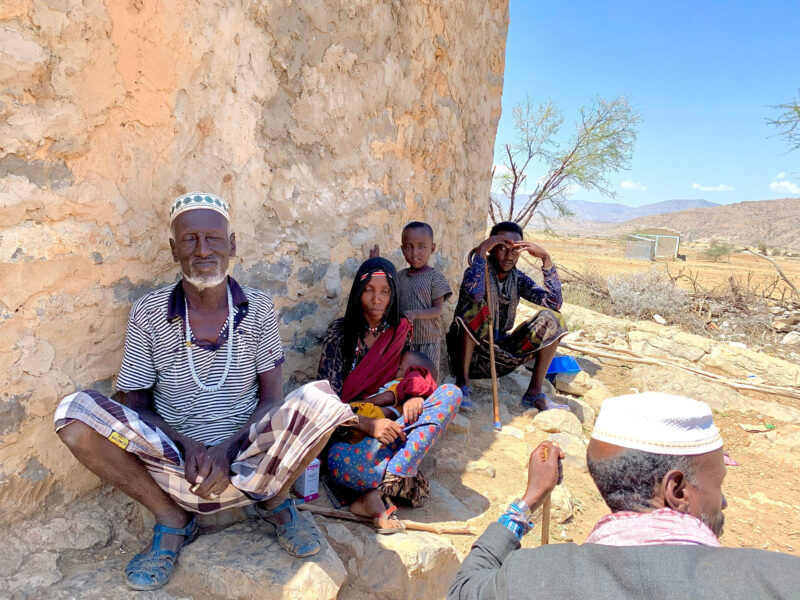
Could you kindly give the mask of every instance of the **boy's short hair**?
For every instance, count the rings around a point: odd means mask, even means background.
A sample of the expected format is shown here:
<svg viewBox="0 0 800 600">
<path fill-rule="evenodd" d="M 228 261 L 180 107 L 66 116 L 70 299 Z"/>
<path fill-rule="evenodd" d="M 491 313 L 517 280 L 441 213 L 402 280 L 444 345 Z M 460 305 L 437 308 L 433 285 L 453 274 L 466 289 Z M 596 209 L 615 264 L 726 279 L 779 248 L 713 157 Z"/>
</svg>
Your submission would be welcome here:
<svg viewBox="0 0 800 600">
<path fill-rule="evenodd" d="M 438 369 L 431 359 L 428 355 L 420 351 L 409 350 L 403 354 L 403 357 L 410 355 L 417 359 L 417 365 L 426 368 L 430 372 L 434 379 L 438 379 Z"/>
<path fill-rule="evenodd" d="M 490 237 L 498 234 L 504 232 L 515 233 L 519 234 L 521 238 L 524 238 L 523 230 L 519 224 L 514 222 L 508 221 L 504 221 L 495 224 L 492 228 L 490 232 Z"/>
<path fill-rule="evenodd" d="M 409 229 L 424 229 L 428 234 L 433 241 L 434 233 L 432 227 L 428 224 L 424 222 L 418 221 L 412 221 L 405 225 L 403 229 L 403 233 L 404 232 Z"/>
</svg>

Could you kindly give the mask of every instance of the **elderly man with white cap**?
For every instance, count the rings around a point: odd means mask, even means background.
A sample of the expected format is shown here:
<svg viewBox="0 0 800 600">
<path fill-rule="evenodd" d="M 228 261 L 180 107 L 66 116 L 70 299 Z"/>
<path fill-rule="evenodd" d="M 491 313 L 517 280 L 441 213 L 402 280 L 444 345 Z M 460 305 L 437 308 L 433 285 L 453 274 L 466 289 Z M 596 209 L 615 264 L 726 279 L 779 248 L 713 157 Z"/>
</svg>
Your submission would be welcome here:
<svg viewBox="0 0 800 600">
<path fill-rule="evenodd" d="M 284 357 L 272 300 L 266 293 L 239 284 L 227 274 L 230 258 L 236 255 L 236 239 L 230 228 L 228 203 L 213 194 L 191 193 L 180 196 L 170 205 L 170 246 L 174 261 L 180 265 L 182 280 L 145 295 L 133 305 L 129 318 L 117 388 L 125 396 L 122 404 L 92 390 L 82 391 L 64 398 L 55 412 L 55 430 L 76 458 L 92 472 L 153 512 L 156 521 L 152 543 L 126 566 L 126 583 L 135 590 L 152 590 L 163 586 L 172 574 L 180 550 L 199 534 L 193 513 L 206 513 L 255 503 L 256 515 L 275 526 L 281 547 L 298 558 L 320 552 L 320 535 L 311 521 L 300 518 L 288 493 L 291 485 L 324 446 L 335 428 L 354 419 L 351 409 L 340 401 L 326 382 L 312 382 L 283 397 L 281 367 Z"/>
<path fill-rule="evenodd" d="M 558 544 L 520 550 L 520 539 L 532 526 L 530 515 L 556 485 L 561 452 L 553 442 L 544 442 L 531 454 L 526 492 L 476 541 L 451 585 L 447 600 L 546 599 L 705 599 L 800 598 L 800 558 L 758 550 L 721 548 L 719 541 L 726 502 L 721 489 L 725 473 L 721 435 L 706 404 L 689 398 L 657 393 L 644 393 L 608 399 L 602 405 L 587 451 L 587 462 L 592 478 L 612 512 L 597 523 L 583 545 Z"/>
</svg>

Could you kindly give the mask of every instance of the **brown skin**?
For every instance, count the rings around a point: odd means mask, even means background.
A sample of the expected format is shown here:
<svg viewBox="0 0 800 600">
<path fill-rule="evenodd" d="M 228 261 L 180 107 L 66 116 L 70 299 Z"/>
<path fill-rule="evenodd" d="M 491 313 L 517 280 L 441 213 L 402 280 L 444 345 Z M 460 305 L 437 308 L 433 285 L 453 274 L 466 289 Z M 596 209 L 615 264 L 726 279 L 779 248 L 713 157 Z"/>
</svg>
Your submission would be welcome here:
<svg viewBox="0 0 800 600">
<path fill-rule="evenodd" d="M 362 292 L 361 301 L 364 317 L 369 327 L 378 327 L 382 321 L 391 302 L 391 288 L 386 277 L 377 277 L 373 275 Z M 374 518 L 375 525 L 380 528 L 398 528 L 403 526 L 397 521 L 389 520 L 380 493 L 376 490 L 371 490 L 352 502 L 350 509 L 353 514 Z M 359 416 L 357 428 L 386 445 L 390 444 L 398 438 L 405 440 L 406 436 L 399 424 L 389 418 L 375 419 Z M 363 339 L 368 348 L 377 340 L 378 335 L 368 332 Z"/>
<path fill-rule="evenodd" d="M 486 239 L 476 249 L 476 256 L 485 256 L 489 253 L 489 259 L 497 274 L 498 280 L 504 281 L 515 267 L 522 252 L 526 252 L 530 255 L 541 260 L 543 268 L 549 269 L 554 265 L 548 252 L 536 243 L 522 240 L 521 236 L 515 232 L 501 232 Z M 557 350 L 558 345 L 554 343 L 541 349 L 536 353 L 534 367 L 530 381 L 525 394 L 532 397 L 542 392 L 543 382 L 550 364 Z M 468 371 L 475 345 L 475 341 L 462 328 L 461 337 L 460 372 L 456 373 L 456 386 L 470 385 L 469 375 Z M 544 402 L 537 402 L 538 408 L 544 409 Z"/>
<path fill-rule="evenodd" d="M 711 452 L 695 456 L 692 460 L 694 472 L 692 481 L 681 470 L 670 470 L 656 486 L 652 509 L 669 508 L 682 513 L 689 514 L 701 520 L 719 537 L 723 533 L 724 516 L 723 511 L 728 506 L 721 488 L 726 472 L 722 448 Z M 587 449 L 587 458 L 600 460 L 609 458 L 625 449 L 618 446 L 592 439 Z"/>
<path fill-rule="evenodd" d="M 281 370 L 279 366 L 258 375 L 259 399 L 255 410 L 242 428 L 218 445 L 208 447 L 175 431 L 155 411 L 151 389 L 133 391 L 124 395 L 124 403 L 150 423 L 158 427 L 183 450 L 186 463 L 186 480 L 199 486 L 194 493 L 208 500 L 223 491 L 229 484 L 228 475 L 231 463 L 249 432 L 250 425 L 260 420 L 265 413 L 283 402 Z M 155 482 L 137 457 L 118 447 L 77 419 L 59 430 L 58 435 L 78 460 L 92 472 L 144 506 L 154 514 L 157 523 L 170 527 L 184 527 L 191 517 L 171 499 Z M 227 270 L 230 257 L 235 256 L 236 242 L 224 217 L 212 210 L 194 210 L 178 215 L 173 224 L 173 236 L 170 243 L 174 261 L 181 265 L 181 271 L 194 277 Z M 212 288 L 200 290 L 185 280 L 182 283 L 189 307 L 189 320 L 196 339 L 214 343 L 228 315 L 226 281 Z M 288 496 L 290 481 L 275 497 L 261 504 L 266 508 L 274 508 Z M 175 551 L 183 540 L 183 536 L 163 535 L 162 548 Z M 303 459 L 307 466 L 327 441 L 327 437 Z M 287 522 L 290 517 L 286 510 L 272 518 L 275 523 Z"/>
<path fill-rule="evenodd" d="M 521 498 L 532 511 L 536 510 L 557 485 L 559 476 L 559 462 L 566 457 L 556 442 L 544 441 L 531 453 L 528 466 L 528 477 L 526 489 Z"/>
<path fill-rule="evenodd" d="M 409 266 L 409 272 L 412 276 L 419 273 L 424 273 L 432 268 L 427 265 L 431 255 L 436 250 L 436 245 L 425 229 L 421 228 L 411 228 L 403 231 L 401 241 L 401 250 Z M 405 315 L 411 320 L 428 319 L 434 319 L 442 315 L 444 297 L 433 299 L 431 308 L 405 311 Z"/>
</svg>

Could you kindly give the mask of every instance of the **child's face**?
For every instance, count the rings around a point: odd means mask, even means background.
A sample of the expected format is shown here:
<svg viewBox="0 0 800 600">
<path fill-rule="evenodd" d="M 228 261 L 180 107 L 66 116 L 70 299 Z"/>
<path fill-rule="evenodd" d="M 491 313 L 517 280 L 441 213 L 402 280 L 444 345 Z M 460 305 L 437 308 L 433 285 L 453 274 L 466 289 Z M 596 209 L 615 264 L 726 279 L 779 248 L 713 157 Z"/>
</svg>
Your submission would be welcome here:
<svg viewBox="0 0 800 600">
<path fill-rule="evenodd" d="M 409 353 L 405 353 L 401 359 L 396 377 L 398 379 L 402 379 L 405 375 L 406 371 L 410 368 L 416 366 L 421 366 L 417 364 L 416 357 Z"/>
<path fill-rule="evenodd" d="M 423 228 L 410 228 L 403 231 L 401 249 L 405 259 L 412 269 L 420 269 L 426 266 L 431 255 L 435 250 L 436 246 L 428 232 Z"/>
</svg>

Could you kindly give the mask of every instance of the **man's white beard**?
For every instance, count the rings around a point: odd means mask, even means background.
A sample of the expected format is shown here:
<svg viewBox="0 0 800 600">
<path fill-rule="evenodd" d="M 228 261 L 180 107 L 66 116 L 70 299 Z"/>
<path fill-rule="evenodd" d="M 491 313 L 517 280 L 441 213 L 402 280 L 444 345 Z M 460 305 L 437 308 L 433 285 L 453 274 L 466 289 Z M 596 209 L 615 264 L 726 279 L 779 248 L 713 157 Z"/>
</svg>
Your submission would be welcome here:
<svg viewBox="0 0 800 600">
<path fill-rule="evenodd" d="M 183 277 L 187 282 L 191 284 L 200 291 L 203 291 L 217 286 L 221 284 L 225 281 L 227 274 L 220 269 L 217 272 L 205 275 L 200 275 L 196 277 L 191 276 L 184 272 L 182 272 Z"/>
</svg>

